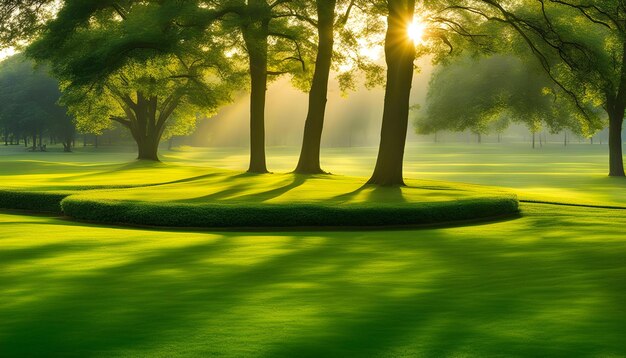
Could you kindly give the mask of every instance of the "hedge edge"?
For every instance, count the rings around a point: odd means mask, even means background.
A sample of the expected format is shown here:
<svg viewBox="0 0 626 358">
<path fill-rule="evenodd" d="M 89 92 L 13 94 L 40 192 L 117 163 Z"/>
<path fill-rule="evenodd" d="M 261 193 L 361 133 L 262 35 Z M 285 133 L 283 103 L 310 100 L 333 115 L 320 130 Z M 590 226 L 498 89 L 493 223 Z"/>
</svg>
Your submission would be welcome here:
<svg viewBox="0 0 626 358">
<path fill-rule="evenodd" d="M 515 195 L 507 196 L 483 197 L 440 202 L 416 203 L 412 205 L 397 206 L 385 204 L 379 206 L 354 204 L 334 205 L 300 203 L 286 204 L 228 204 L 208 203 L 204 204 L 168 203 L 155 203 L 114 200 L 92 200 L 73 195 L 60 201 L 62 210 L 66 215 L 77 219 L 105 223 L 171 227 L 218 228 L 334 226 L 392 226 L 432 224 L 490 218 L 519 213 L 518 201 Z"/>
<path fill-rule="evenodd" d="M 47 192 L 41 191 L 16 191 L 0 189 L 0 208 L 7 209 L 13 209 L 26 210 L 38 212 L 48 212 L 61 214 L 62 210 L 60 204 L 62 200 L 72 194 L 72 192 L 58 191 L 51 191 Z"/>
</svg>

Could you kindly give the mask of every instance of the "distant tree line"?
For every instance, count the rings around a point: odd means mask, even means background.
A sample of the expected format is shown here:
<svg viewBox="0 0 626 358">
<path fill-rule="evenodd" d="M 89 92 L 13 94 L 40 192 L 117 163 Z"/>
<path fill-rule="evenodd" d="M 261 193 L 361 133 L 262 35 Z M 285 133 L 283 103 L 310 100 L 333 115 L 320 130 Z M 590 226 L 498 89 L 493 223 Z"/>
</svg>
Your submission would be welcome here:
<svg viewBox="0 0 626 358">
<path fill-rule="evenodd" d="M 30 146 L 32 150 L 44 150 L 44 137 L 49 138 L 51 142 L 57 142 L 62 143 L 65 151 L 71 151 L 75 135 L 75 127 L 71 117 L 67 115 L 66 109 L 57 103 L 61 96 L 58 81 L 47 74 L 45 68 L 34 68 L 32 61 L 28 61 L 18 55 L 0 63 L 0 115 L 0 125 L 1 139 L 5 145 L 18 144 L 22 141 L 26 147 Z"/>
<path fill-rule="evenodd" d="M 537 64 L 512 56 L 495 55 L 481 58 L 459 57 L 444 65 L 438 67 L 431 79 L 427 97 L 426 106 L 415 112 L 414 123 L 419 134 L 428 134 L 443 131 L 464 131 L 468 130 L 476 135 L 479 142 L 482 135 L 493 133 L 500 134 L 513 123 L 522 124 L 527 127 L 532 135 L 532 146 L 535 147 L 535 136 L 545 128 L 552 134 L 568 131 L 578 136 L 591 137 L 606 125 L 601 108 L 589 108 L 590 113 L 594 109 L 594 116 L 586 118 L 544 72 Z"/>
<path fill-rule="evenodd" d="M 436 63 L 445 65 L 435 76 L 429 102 L 418 121 L 422 131 L 468 128 L 480 134 L 488 129 L 505 127 L 509 121 L 524 123 L 534 132 L 544 125 L 553 130 L 568 128 L 588 134 L 608 125 L 609 131 L 609 175 L 624 176 L 621 132 L 626 104 L 626 29 L 623 3 L 615 1 L 579 0 L 450 0 L 431 2 L 411 0 L 198 0 L 187 1 L 127 0 L 84 1 L 66 0 L 58 2 L 36 1 L 16 1 L 21 7 L 17 14 L 29 14 L 26 28 L 13 21 L 0 39 L 6 43 L 15 43 L 16 36 L 34 40 L 27 50 L 27 56 L 47 65 L 62 85 L 61 101 L 76 118 L 78 129 L 97 131 L 116 122 L 128 129 L 137 144 L 140 159 L 157 160 L 158 143 L 168 135 L 188 133 L 200 116 L 207 116 L 232 99 L 232 93 L 245 88 L 250 92 L 250 172 L 267 173 L 265 153 L 265 108 L 267 83 L 282 75 L 291 76 L 294 85 L 309 92 L 309 103 L 300 158 L 295 171 L 308 174 L 324 172 L 319 164 L 319 147 L 323 128 L 330 71 L 336 71 L 344 91 L 355 87 L 356 72 L 365 73 L 367 86 L 385 84 L 380 144 L 376 164 L 368 183 L 382 185 L 403 185 L 403 160 L 410 108 L 409 100 L 416 57 L 430 54 Z M 467 80 L 468 63 L 455 70 L 452 64 L 461 56 L 483 57 L 501 54 L 498 64 L 503 79 L 481 83 Z M 367 48 L 382 47 L 386 67 L 367 57 Z M 462 83 L 477 92 L 450 100 L 455 84 Z M 421 38 L 409 33 L 418 18 Z M 484 74 L 491 60 L 474 64 Z M 55 18 L 49 17 L 50 9 L 59 9 Z M 529 71 L 518 71 L 521 64 Z M 505 85 L 508 78 L 516 85 Z"/>
</svg>

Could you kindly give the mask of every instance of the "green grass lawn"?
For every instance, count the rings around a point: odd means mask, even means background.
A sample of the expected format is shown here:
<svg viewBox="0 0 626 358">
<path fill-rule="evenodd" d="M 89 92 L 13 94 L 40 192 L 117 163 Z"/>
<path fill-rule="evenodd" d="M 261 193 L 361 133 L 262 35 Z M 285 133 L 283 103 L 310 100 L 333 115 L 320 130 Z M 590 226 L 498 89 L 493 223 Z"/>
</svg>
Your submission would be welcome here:
<svg viewBox="0 0 626 358">
<path fill-rule="evenodd" d="M 617 357 L 625 355 L 624 340 L 626 316 L 623 299 L 626 289 L 626 236 L 618 235 L 626 223 L 625 211 L 524 205 L 524 218 L 485 225 L 421 230 L 329 232 L 291 232 L 269 233 L 159 231 L 86 225 L 50 217 L 5 213 L 0 216 L 0 357 L 50 356 L 155 357 L 200 356 L 328 357 L 505 356 Z"/>
<path fill-rule="evenodd" d="M 626 313 L 623 302 L 626 295 L 626 233 L 626 211 L 522 203 L 522 217 L 493 223 L 455 227 L 378 231 L 338 231 L 222 232 L 143 229 L 84 224 L 61 218 L 6 211 L 0 215 L 0 357 L 74 356 L 79 357 L 172 357 L 181 356 L 350 357 L 490 357 L 494 356 L 625 357 Z M 130 153 L 19 153 L 0 150 L 0 186 L 45 191 L 75 191 L 76 187 L 131 186 L 178 181 L 170 185 L 115 191 L 150 201 L 161 201 L 187 181 L 194 192 L 183 199 L 192 201 L 210 193 L 208 187 L 221 185 L 214 200 L 257 198 L 259 202 L 279 202 L 293 197 L 316 198 L 315 188 L 327 192 L 320 182 L 292 186 L 293 176 L 278 173 L 244 189 L 237 180 L 212 182 L 229 170 L 245 168 L 245 150 L 184 149 L 163 154 L 164 165 L 125 164 L 133 158 Z M 606 178 L 606 154 L 601 146 L 550 147 L 534 151 L 521 145 L 423 145 L 408 148 L 407 167 L 413 186 L 426 185 L 424 180 L 455 181 L 506 187 L 526 199 L 601 205 L 626 205 L 626 181 Z M 375 151 L 370 148 L 325 149 L 325 168 L 339 174 L 362 176 L 369 174 Z M 272 148 L 269 157 L 270 167 L 278 172 L 290 169 L 295 157 L 293 148 Z M 331 186 L 341 191 L 359 187 L 358 179 L 336 175 Z M 373 194 L 361 191 L 349 200 L 367 201 Z M 384 197 L 413 195 L 402 190 Z"/>
</svg>

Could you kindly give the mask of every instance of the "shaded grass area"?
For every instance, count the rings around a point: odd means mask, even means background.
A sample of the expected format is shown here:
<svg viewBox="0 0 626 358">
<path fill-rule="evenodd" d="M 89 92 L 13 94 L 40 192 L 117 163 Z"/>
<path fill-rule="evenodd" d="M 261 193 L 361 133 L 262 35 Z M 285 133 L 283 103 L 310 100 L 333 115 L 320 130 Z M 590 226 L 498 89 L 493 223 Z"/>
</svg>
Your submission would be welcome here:
<svg viewBox="0 0 626 358">
<path fill-rule="evenodd" d="M 505 222 L 456 228 L 379 232 L 358 232 L 211 233 L 114 228 L 74 223 L 50 217 L 0 214 L 0 347 L 0 356 L 96 356 L 119 357 L 142 356 L 164 357 L 191 356 L 333 357 L 496 356 L 623 356 L 626 313 L 624 309 L 626 239 L 621 229 L 626 223 L 626 211 L 523 204 L 524 218 Z"/>
</svg>

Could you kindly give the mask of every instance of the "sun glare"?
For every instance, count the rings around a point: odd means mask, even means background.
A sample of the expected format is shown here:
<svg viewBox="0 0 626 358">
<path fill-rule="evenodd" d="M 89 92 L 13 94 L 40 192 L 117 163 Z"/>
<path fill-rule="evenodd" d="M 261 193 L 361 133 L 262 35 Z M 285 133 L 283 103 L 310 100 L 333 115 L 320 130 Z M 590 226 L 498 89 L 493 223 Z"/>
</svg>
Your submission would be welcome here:
<svg viewBox="0 0 626 358">
<path fill-rule="evenodd" d="M 426 25 L 417 18 L 416 17 L 410 25 L 409 23 L 408 30 L 407 28 L 409 38 L 416 44 L 420 44 L 423 43 L 423 38 L 426 27 Z"/>
</svg>

